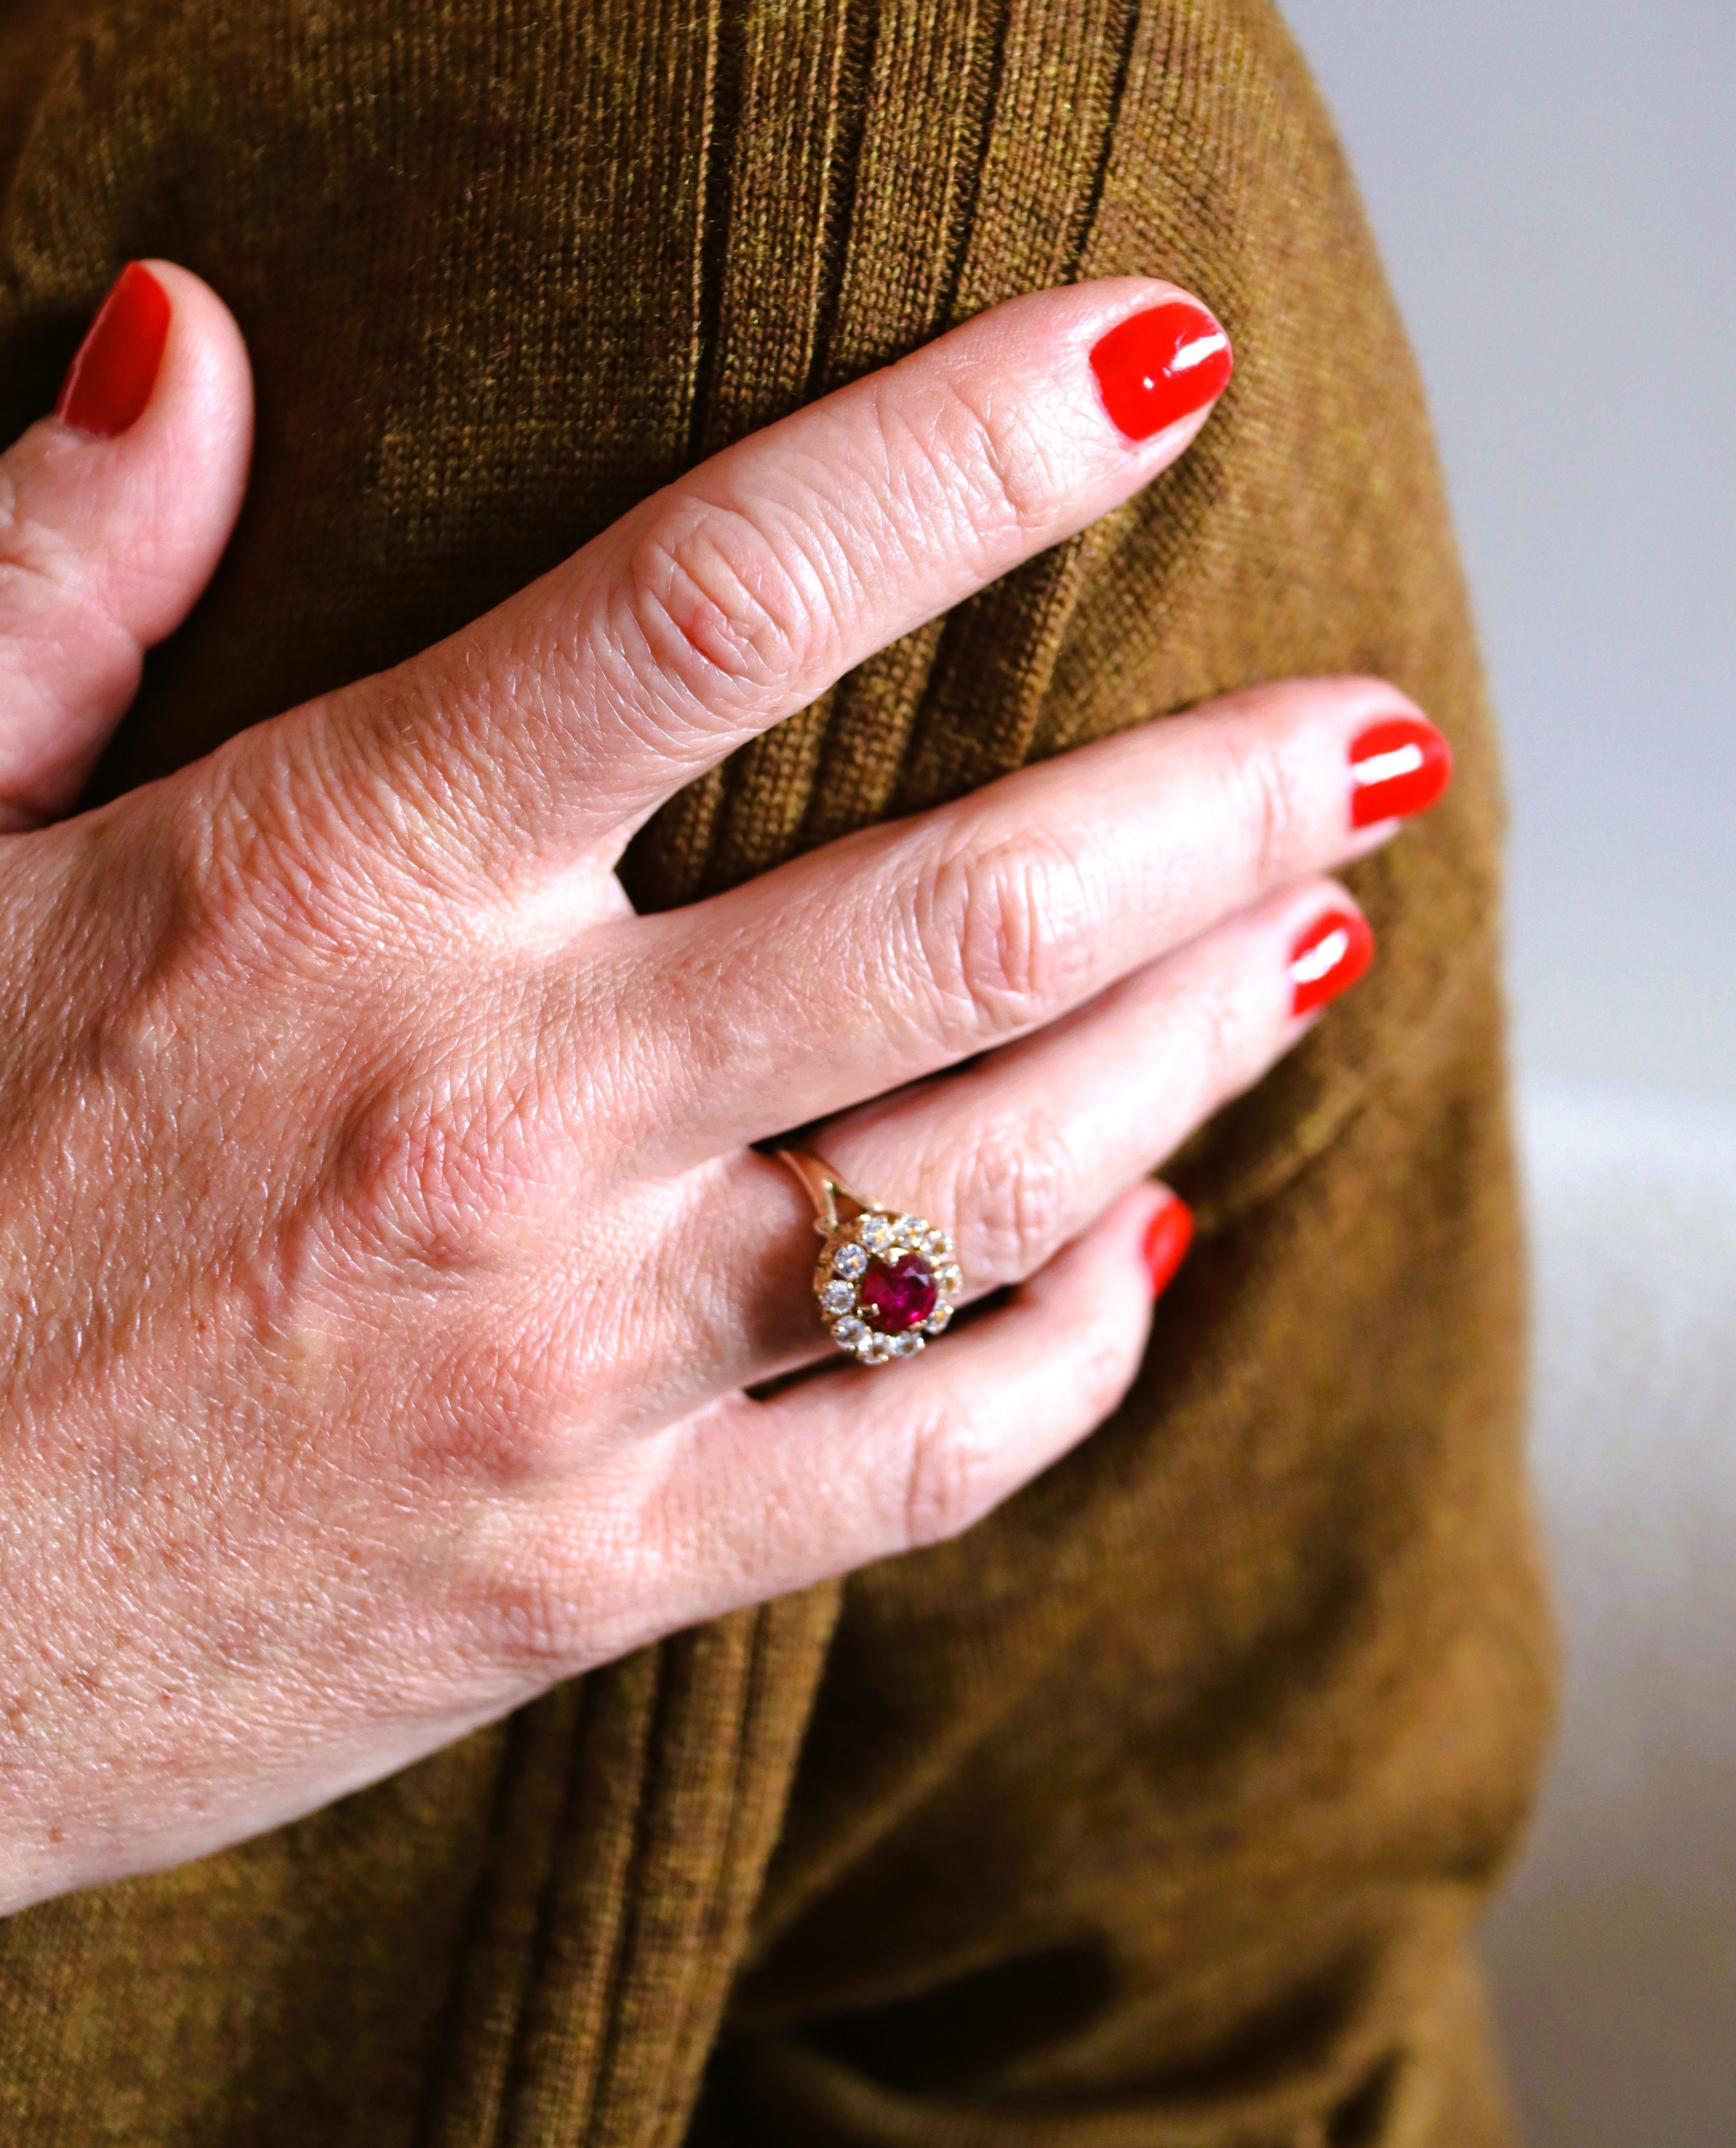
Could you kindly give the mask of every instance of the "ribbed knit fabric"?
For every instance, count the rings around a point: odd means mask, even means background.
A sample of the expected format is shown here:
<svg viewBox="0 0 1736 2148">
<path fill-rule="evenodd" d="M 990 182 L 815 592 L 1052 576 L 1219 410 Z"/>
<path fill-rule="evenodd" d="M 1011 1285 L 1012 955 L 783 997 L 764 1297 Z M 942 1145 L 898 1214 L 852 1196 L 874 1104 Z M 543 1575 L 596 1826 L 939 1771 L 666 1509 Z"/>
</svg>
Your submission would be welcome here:
<svg viewBox="0 0 1736 2148">
<path fill-rule="evenodd" d="M 0 429 L 45 410 L 88 314 L 127 257 L 162 253 L 203 273 L 234 307 L 254 355 L 261 424 L 249 506 L 212 593 L 150 672 L 98 790 L 146 780 L 295 700 L 410 653 L 543 570 L 693 459 L 1011 293 L 1076 276 L 1161 270 L 1201 294 L 1232 331 L 1237 377 L 1197 448 L 1136 502 L 873 660 L 660 815 L 628 861 L 640 904 L 679 902 L 886 814 L 926 806 L 1030 760 L 1258 678 L 1366 668 L 1404 685 L 1452 735 L 1460 773 L 1446 806 L 1353 876 L 1381 938 L 1378 966 L 1279 1071 L 1219 1120 L 1174 1168 L 1203 1222 L 1131 1402 L 1084 1448 L 966 1538 L 644 1651 L 322 1814 L 190 1867 L 41 1905 L 0 1925 L 0 2139 L 24 2145 L 362 2148 L 1496 2148 L 1508 2139 L 1464 1935 L 1524 1815 L 1549 1709 L 1550 1653 L 1516 1450 L 1518 1282 L 1496 977 L 1498 775 L 1473 645 L 1417 385 L 1345 171 L 1304 70 L 1264 0 L 0 0 Z"/>
</svg>

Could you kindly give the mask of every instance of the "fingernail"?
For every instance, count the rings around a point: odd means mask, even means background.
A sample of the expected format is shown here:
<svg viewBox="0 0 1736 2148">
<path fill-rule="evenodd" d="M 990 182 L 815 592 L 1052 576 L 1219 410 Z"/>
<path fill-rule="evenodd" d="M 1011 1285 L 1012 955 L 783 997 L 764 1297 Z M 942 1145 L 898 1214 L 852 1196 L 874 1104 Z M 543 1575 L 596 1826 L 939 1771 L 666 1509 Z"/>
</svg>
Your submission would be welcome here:
<svg viewBox="0 0 1736 2148">
<path fill-rule="evenodd" d="M 1351 816 L 1352 827 L 1362 828 L 1391 819 L 1419 814 L 1434 804 L 1445 790 L 1453 772 L 1453 756 L 1448 741 L 1432 725 L 1414 717 L 1397 717 L 1379 721 L 1362 730 L 1349 749 L 1352 783 Z"/>
<path fill-rule="evenodd" d="M 1356 911 L 1333 909 L 1320 917 L 1301 935 L 1292 949 L 1287 969 L 1292 986 L 1292 1016 L 1300 1016 L 1335 999 L 1365 973 L 1374 953 L 1374 936 L 1365 920 Z"/>
<path fill-rule="evenodd" d="M 1153 1297 L 1161 1296 L 1175 1275 L 1192 1245 L 1196 1225 L 1192 1210 L 1177 1197 L 1159 1211 L 1148 1227 L 1142 1247 Z"/>
<path fill-rule="evenodd" d="M 1172 299 L 1131 317 L 1109 331 L 1093 348 L 1090 359 L 1107 413 L 1118 429 L 1131 441 L 1143 441 L 1217 399 L 1227 384 L 1233 371 L 1233 358 L 1228 336 L 1209 313 L 1192 302 Z"/>
<path fill-rule="evenodd" d="M 108 293 L 70 367 L 55 407 L 58 417 L 93 437 L 112 438 L 125 432 L 148 404 L 165 348 L 172 311 L 168 294 L 148 268 L 136 262 L 128 265 Z"/>
</svg>

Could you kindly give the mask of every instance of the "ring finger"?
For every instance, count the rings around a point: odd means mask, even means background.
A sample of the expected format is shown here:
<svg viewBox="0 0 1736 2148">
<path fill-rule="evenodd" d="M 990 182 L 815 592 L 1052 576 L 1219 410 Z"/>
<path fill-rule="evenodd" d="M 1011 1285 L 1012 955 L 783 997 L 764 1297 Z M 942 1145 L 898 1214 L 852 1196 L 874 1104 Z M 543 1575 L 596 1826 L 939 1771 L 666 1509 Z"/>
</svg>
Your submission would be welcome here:
<svg viewBox="0 0 1736 2148">
<path fill-rule="evenodd" d="M 1032 1275 L 1220 1107 L 1259 1078 L 1310 1027 L 1318 1009 L 1361 976 L 1372 954 L 1372 934 L 1350 897 L 1333 881 L 1314 881 L 1272 896 L 1119 983 L 1068 1017 L 956 1071 L 918 1083 L 822 1125 L 811 1144 L 863 1197 L 916 1211 L 951 1231 L 967 1299 Z M 688 1181 L 690 1205 L 671 1239 L 698 1293 L 684 1313 L 697 1398 L 763 1379 L 825 1354 L 827 1346 L 810 1287 L 815 1251 L 804 1193 L 781 1165 L 750 1151 L 725 1159 Z M 766 1247 L 764 1260 L 741 1260 L 742 1246 Z M 672 1277 L 668 1303 L 682 1294 Z"/>
</svg>

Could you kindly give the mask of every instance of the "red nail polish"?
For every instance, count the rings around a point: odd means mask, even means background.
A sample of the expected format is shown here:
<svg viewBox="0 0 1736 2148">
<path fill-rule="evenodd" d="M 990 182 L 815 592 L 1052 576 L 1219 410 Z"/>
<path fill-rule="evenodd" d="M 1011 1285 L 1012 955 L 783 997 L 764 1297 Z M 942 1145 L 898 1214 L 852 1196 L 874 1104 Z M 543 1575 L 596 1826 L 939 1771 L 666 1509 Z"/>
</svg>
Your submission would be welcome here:
<svg viewBox="0 0 1736 2148">
<path fill-rule="evenodd" d="M 1292 949 L 1288 967 L 1292 986 L 1292 1016 L 1300 1016 L 1333 1000 L 1365 973 L 1374 953 L 1374 936 L 1365 920 L 1355 911 L 1336 910 L 1325 913 L 1302 933 Z"/>
<path fill-rule="evenodd" d="M 1172 1279 L 1191 1247 L 1195 1230 L 1194 1217 L 1187 1205 L 1178 1198 L 1173 1198 L 1155 1216 L 1147 1229 L 1142 1250 L 1153 1297 L 1160 1297 Z"/>
<path fill-rule="evenodd" d="M 1156 306 L 1123 321 L 1101 338 L 1091 352 L 1091 360 L 1109 417 L 1128 439 L 1143 441 L 1213 401 L 1229 383 L 1234 361 L 1227 334 L 1203 308 L 1177 299 Z"/>
<path fill-rule="evenodd" d="M 56 414 L 68 424 L 97 438 L 113 438 L 134 424 L 149 401 L 166 344 L 171 314 L 168 294 L 147 268 L 137 262 L 128 264 L 112 288 L 73 362 L 56 404 Z"/>
<path fill-rule="evenodd" d="M 1359 829 L 1391 819 L 1419 814 L 1435 803 L 1445 790 L 1453 772 L 1453 757 L 1448 741 L 1434 726 L 1417 718 L 1397 717 L 1372 724 L 1358 735 L 1350 748 L 1352 826 Z"/>
</svg>

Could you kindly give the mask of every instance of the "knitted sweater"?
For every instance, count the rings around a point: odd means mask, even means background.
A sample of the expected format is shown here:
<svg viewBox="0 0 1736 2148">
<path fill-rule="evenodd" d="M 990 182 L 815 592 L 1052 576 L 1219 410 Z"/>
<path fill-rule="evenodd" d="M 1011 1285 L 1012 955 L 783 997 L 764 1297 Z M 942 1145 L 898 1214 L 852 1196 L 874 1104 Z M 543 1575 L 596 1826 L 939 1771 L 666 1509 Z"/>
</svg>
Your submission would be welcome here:
<svg viewBox="0 0 1736 2148">
<path fill-rule="evenodd" d="M 926 807 L 1025 762 L 1259 679 L 1364 670 L 1395 680 L 1450 734 L 1459 775 L 1442 808 L 1350 876 L 1382 948 L 1360 991 L 1172 1167 L 1202 1225 L 1128 1403 L 1081 1448 L 965 1538 L 675 1638 L 592 1674 L 393 1779 L 203 1862 L 36 1906 L 0 1925 L 0 2139 L 21 2144 L 362 2148 L 1494 2148 L 1508 2139 L 1466 1935 L 1525 1814 L 1547 1726 L 1553 1667 L 1518 1460 L 1519 1284 L 1498 985 L 1498 773 L 1475 649 L 1418 384 L 1340 153 L 1302 64 L 1267 0 L 0 0 L 0 426 L 8 439 L 43 409 L 106 284 L 128 256 L 165 254 L 206 276 L 238 316 L 257 369 L 259 435 L 248 505 L 211 593 L 150 669 L 96 791 L 148 780 L 297 700 L 406 656 L 545 569 L 696 458 L 1015 291 L 1081 276 L 1162 271 L 1202 294 L 1235 338 L 1237 376 L 1200 443 L 1134 503 L 887 650 L 675 800 L 638 839 L 624 876 L 641 907 L 684 901 L 877 818 Z"/>
</svg>

